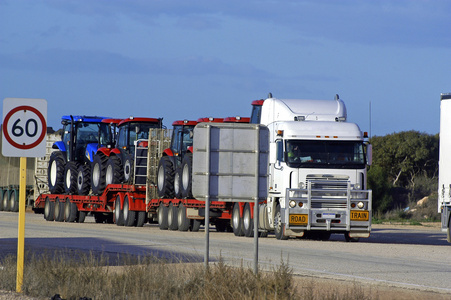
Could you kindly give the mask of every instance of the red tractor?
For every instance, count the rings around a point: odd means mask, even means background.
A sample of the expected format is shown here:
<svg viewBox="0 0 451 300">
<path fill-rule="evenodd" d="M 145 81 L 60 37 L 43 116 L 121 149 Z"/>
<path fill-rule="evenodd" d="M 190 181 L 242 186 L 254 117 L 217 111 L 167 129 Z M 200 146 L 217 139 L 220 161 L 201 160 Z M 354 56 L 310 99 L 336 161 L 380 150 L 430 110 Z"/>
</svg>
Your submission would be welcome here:
<svg viewBox="0 0 451 300">
<path fill-rule="evenodd" d="M 94 194 L 100 195 L 104 190 L 108 184 L 117 184 L 122 183 L 129 184 L 133 184 L 134 164 L 135 142 L 139 140 L 147 142 L 150 128 L 163 128 L 162 118 L 137 118 L 131 117 L 118 122 L 117 129 L 115 148 L 102 147 L 97 150 L 92 164 L 91 181 L 91 187 Z"/>
</svg>

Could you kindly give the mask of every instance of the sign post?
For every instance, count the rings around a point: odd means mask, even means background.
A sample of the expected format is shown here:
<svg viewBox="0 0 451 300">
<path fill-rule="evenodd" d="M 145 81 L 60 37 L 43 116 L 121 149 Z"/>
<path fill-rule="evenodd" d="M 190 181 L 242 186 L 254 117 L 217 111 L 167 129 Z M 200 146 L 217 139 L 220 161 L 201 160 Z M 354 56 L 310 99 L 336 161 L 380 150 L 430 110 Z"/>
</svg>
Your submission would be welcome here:
<svg viewBox="0 0 451 300">
<path fill-rule="evenodd" d="M 9 98 L 5 98 L 3 102 L 2 153 L 4 157 L 20 157 L 20 173 L 19 202 L 18 238 L 17 259 L 16 292 L 22 293 L 24 257 L 25 214 L 26 182 L 26 157 L 38 157 L 45 156 L 46 146 L 46 135 L 47 101 L 43 99 Z"/>
</svg>

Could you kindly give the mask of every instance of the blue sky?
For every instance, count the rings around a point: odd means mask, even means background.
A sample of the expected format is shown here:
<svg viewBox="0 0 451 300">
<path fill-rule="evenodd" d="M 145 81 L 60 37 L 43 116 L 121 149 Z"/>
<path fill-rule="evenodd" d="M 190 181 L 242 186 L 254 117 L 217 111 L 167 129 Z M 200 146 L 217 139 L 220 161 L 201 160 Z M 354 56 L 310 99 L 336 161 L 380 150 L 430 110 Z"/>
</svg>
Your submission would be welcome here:
<svg viewBox="0 0 451 300">
<path fill-rule="evenodd" d="M 205 117 L 250 116 L 252 100 L 265 98 L 270 91 L 277 98 L 332 99 L 336 93 L 346 102 L 349 121 L 358 123 L 363 131 L 371 131 L 372 135 L 381 135 L 408 130 L 414 130 L 434 134 L 439 132 L 440 93 L 451 92 L 451 1 L 445 0 L 360 0 L 269 0 L 265 1 L 247 0 L 175 0 L 91 0 L 0 0 L 0 97 L 43 98 L 48 101 L 48 125 L 59 129 L 61 115 L 84 114 L 117 117 L 164 117 L 163 123 L 170 128 L 174 120 Z"/>
</svg>

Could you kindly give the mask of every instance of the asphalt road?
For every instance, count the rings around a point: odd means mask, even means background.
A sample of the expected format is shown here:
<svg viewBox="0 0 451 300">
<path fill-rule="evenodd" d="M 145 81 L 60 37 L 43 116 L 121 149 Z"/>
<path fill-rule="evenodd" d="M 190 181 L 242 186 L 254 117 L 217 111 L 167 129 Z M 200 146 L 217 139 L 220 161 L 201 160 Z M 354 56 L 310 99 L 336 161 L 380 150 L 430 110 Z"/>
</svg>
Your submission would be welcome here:
<svg viewBox="0 0 451 300">
<path fill-rule="evenodd" d="M 277 268 L 281 261 L 288 264 L 293 269 L 293 273 L 303 276 L 337 278 L 352 281 L 376 283 L 413 289 L 435 291 L 451 294 L 451 286 L 449 282 L 451 275 L 451 244 L 447 243 L 445 234 L 437 227 L 374 225 L 369 239 L 362 239 L 356 243 L 345 243 L 343 235 L 333 235 L 329 241 L 316 241 L 301 239 L 277 240 L 273 235 L 259 239 L 259 267 L 263 269 Z M 117 254 L 146 255 L 152 254 L 161 257 L 183 262 L 203 262 L 205 250 L 205 231 L 193 232 L 161 231 L 155 224 L 147 224 L 143 228 L 119 227 L 113 224 L 96 224 L 93 217 L 87 217 L 84 224 L 49 222 L 45 221 L 42 215 L 26 213 L 25 250 L 35 252 L 57 249 L 65 249 L 91 251 L 117 257 Z M 248 266 L 252 269 L 254 254 L 254 238 L 236 237 L 231 233 L 216 233 L 213 227 L 210 232 L 209 255 L 211 263 L 221 258 L 230 264 Z M 0 212 L 0 256 L 17 253 L 18 213 Z"/>
</svg>

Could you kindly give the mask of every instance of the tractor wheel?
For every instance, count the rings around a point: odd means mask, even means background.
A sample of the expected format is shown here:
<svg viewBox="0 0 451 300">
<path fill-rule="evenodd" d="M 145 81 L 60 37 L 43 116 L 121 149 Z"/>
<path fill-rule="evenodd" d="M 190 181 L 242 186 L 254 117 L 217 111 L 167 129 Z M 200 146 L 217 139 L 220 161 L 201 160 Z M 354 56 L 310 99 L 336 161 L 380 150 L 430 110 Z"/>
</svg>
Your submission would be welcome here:
<svg viewBox="0 0 451 300">
<path fill-rule="evenodd" d="M 102 153 L 99 153 L 94 156 L 92 167 L 91 176 L 91 187 L 94 194 L 98 195 L 102 194 L 105 189 L 106 185 L 105 173 L 106 167 L 108 161 L 108 157 Z"/>
<path fill-rule="evenodd" d="M 244 235 L 243 226 L 243 221 L 241 217 L 240 216 L 240 212 L 239 203 L 235 203 L 233 207 L 232 214 L 232 220 L 231 218 L 232 224 L 233 232 L 235 236 L 242 236 Z"/>
<path fill-rule="evenodd" d="M 87 165 L 80 165 L 77 171 L 77 194 L 80 195 L 88 195 L 91 188 L 91 171 L 89 166 Z"/>
<path fill-rule="evenodd" d="M 129 196 L 128 198 L 127 194 L 124 198 L 123 212 L 124 224 L 125 226 L 130 227 L 134 225 L 135 225 L 136 215 L 136 211 L 134 211 L 130 210 Z"/>
<path fill-rule="evenodd" d="M 78 169 L 79 165 L 77 162 L 71 161 L 66 163 L 64 173 L 64 185 L 65 193 L 68 194 L 73 194 L 77 192 L 77 181 Z"/>
<path fill-rule="evenodd" d="M 105 175 L 106 185 L 111 184 L 119 184 L 123 182 L 123 172 L 121 163 L 120 158 L 114 155 L 113 155 L 108 158 Z"/>
<path fill-rule="evenodd" d="M 186 154 L 182 162 L 181 169 L 181 192 L 183 197 L 186 198 L 193 198 L 192 191 L 192 154 Z"/>
<path fill-rule="evenodd" d="M 123 182 L 128 184 L 132 184 L 134 183 L 133 179 L 134 173 L 134 165 L 133 158 L 129 155 L 125 158 L 123 166 Z"/>
<path fill-rule="evenodd" d="M 284 234 L 285 228 L 285 224 L 282 223 L 282 218 L 280 210 L 280 205 L 277 205 L 275 211 L 274 225 L 275 231 L 275 235 L 278 240 L 285 240 L 289 237 Z"/>
<path fill-rule="evenodd" d="M 50 157 L 48 171 L 48 184 L 50 193 L 55 194 L 60 194 L 64 192 L 64 173 L 66 161 L 65 157 L 61 151 L 54 151 Z"/>
<path fill-rule="evenodd" d="M 174 167 L 170 157 L 165 156 L 160 159 L 158 169 L 157 180 L 158 194 L 160 198 L 174 198 Z"/>
<path fill-rule="evenodd" d="M 181 168 L 177 168 L 176 172 L 175 170 L 174 181 L 174 192 L 175 198 L 180 199 L 182 198 L 181 185 Z"/>
<path fill-rule="evenodd" d="M 177 218 L 178 230 L 181 231 L 188 231 L 190 226 L 190 219 L 187 218 L 186 213 L 186 208 L 181 202 L 178 207 L 178 213 Z"/>
</svg>

